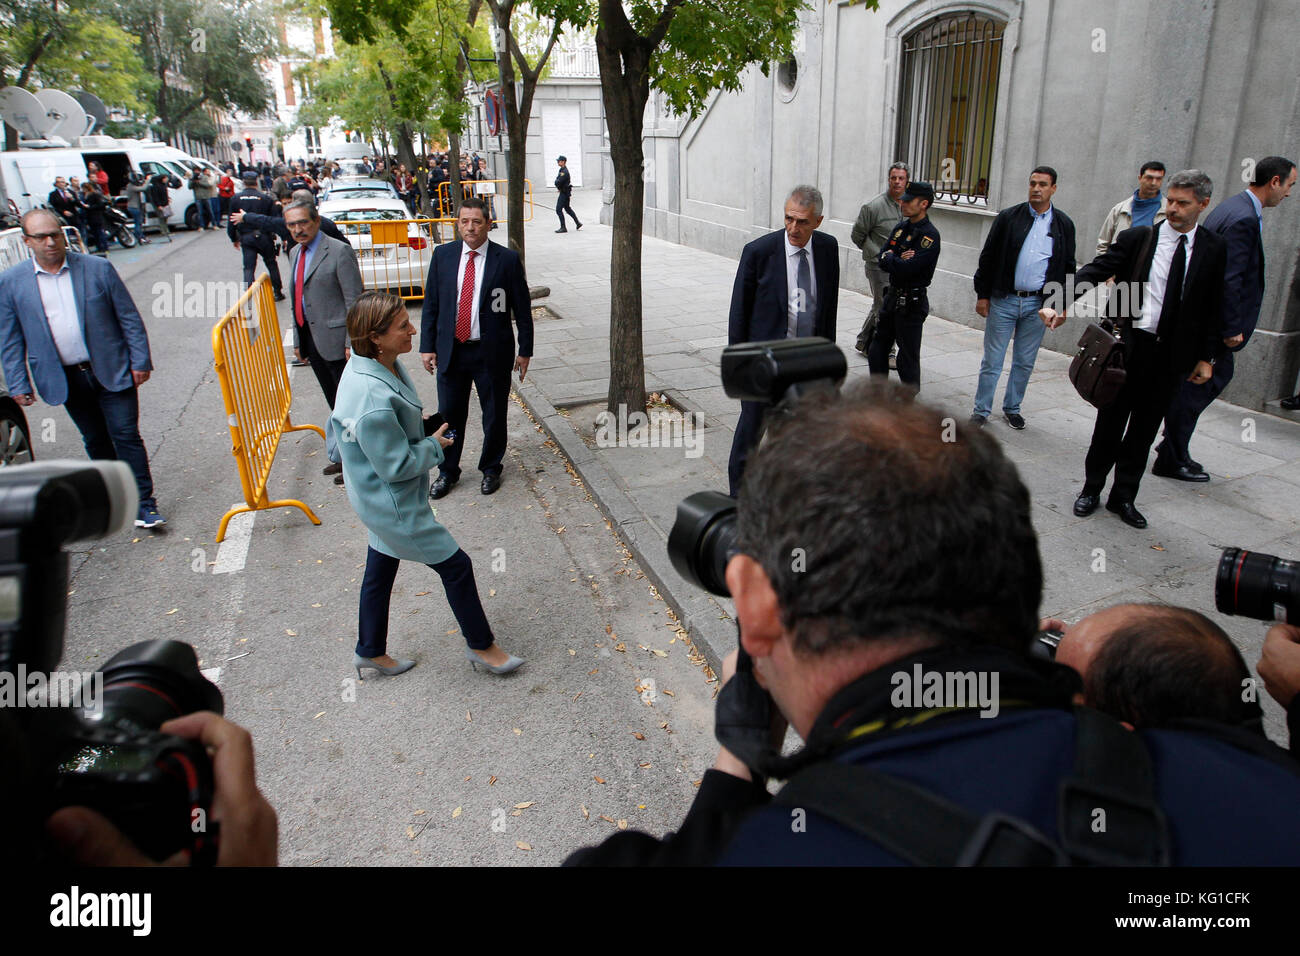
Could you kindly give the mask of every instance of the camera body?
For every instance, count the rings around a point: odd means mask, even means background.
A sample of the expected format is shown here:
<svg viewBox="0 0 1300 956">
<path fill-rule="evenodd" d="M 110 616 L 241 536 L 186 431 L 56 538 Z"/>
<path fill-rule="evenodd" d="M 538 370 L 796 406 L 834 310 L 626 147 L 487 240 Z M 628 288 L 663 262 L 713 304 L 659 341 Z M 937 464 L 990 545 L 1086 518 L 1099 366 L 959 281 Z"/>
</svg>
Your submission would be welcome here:
<svg viewBox="0 0 1300 956">
<path fill-rule="evenodd" d="M 39 834 L 48 815 L 65 806 L 85 806 L 106 816 L 147 855 L 160 860 L 185 849 L 194 863 L 216 862 L 217 826 L 210 818 L 215 787 L 211 762 L 202 743 L 158 732 L 162 722 L 199 710 L 224 711 L 221 692 L 201 674 L 192 646 L 162 639 L 138 643 L 114 655 L 100 671 L 84 675 L 55 671 L 63 650 L 68 572 L 65 542 L 108 535 L 126 528 L 137 509 L 137 490 L 129 468 L 121 462 L 54 462 L 0 468 L 0 723 L 0 739 L 16 742 L 5 782 L 19 793 L 5 798 L 21 807 L 19 824 Z"/>
</svg>

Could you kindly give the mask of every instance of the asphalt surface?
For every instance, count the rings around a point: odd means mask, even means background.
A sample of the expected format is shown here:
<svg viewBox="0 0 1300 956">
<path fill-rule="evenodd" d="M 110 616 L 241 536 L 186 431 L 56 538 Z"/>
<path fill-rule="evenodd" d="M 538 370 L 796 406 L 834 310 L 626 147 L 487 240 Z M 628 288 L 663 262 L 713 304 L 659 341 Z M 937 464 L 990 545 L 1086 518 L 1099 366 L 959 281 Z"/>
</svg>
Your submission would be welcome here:
<svg viewBox="0 0 1300 956">
<path fill-rule="evenodd" d="M 254 733 L 259 784 L 280 815 L 280 862 L 293 865 L 390 864 L 552 864 L 624 826 L 661 833 L 678 825 L 712 756 L 712 673 L 682 637 L 670 613 L 556 448 L 517 402 L 511 406 L 504 484 L 494 497 L 482 496 L 472 467 L 436 511 L 474 562 L 481 596 L 500 645 L 529 662 L 507 678 L 471 670 L 436 574 L 423 566 L 404 564 L 393 591 L 389 652 L 419 661 L 407 675 L 358 679 L 351 665 L 367 534 L 340 488 L 323 476 L 324 444 L 313 432 L 294 432 L 282 441 L 271 476 L 271 496 L 301 498 L 323 519 L 317 528 L 298 509 L 276 509 L 233 520 L 225 545 L 213 541 L 223 512 L 242 498 L 210 344 L 216 314 L 188 314 L 174 291 L 196 281 L 219 299 L 226 284 L 240 280 L 240 257 L 221 233 L 185 233 L 175 242 L 112 253 L 148 326 L 155 372 L 140 391 L 141 423 L 166 528 L 135 531 L 78 546 L 72 555 L 64 668 L 90 671 L 133 642 L 163 638 L 190 642 L 224 694 L 226 715 Z M 85 458 L 79 435 L 61 407 L 27 408 L 37 458 Z M 324 424 L 327 407 L 309 368 L 293 369 L 293 422 Z M 436 408 L 436 385 L 411 354 L 404 359 L 429 410 Z M 476 462 L 482 426 L 471 415 L 465 461 Z M 291 320 L 282 302 L 281 329 Z"/>
</svg>

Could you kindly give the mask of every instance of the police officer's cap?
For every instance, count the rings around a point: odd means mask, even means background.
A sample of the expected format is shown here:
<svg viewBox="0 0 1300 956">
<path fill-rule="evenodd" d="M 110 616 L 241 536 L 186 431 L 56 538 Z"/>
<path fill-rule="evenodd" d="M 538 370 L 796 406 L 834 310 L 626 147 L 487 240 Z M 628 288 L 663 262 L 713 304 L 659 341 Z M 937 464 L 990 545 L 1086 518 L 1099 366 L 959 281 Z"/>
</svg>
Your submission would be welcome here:
<svg viewBox="0 0 1300 956">
<path fill-rule="evenodd" d="M 242 175 L 242 182 L 250 184 L 256 184 L 259 175 L 253 170 L 246 170 Z"/>
<path fill-rule="evenodd" d="M 903 194 L 902 199 L 923 199 L 933 202 L 934 196 L 934 190 L 931 184 L 923 181 L 913 181 L 908 184 Z"/>
<path fill-rule="evenodd" d="M 557 157 L 557 162 L 567 162 L 567 160 L 566 156 L 562 155 L 561 155 Z"/>
</svg>

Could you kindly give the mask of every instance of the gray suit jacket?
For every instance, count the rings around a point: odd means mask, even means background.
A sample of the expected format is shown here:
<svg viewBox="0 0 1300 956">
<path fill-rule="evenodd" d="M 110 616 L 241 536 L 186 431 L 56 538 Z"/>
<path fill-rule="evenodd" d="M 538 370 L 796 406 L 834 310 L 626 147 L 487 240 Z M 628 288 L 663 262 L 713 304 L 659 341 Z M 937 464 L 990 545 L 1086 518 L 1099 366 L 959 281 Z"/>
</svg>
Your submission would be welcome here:
<svg viewBox="0 0 1300 956">
<path fill-rule="evenodd" d="M 303 308 L 315 346 L 322 357 L 331 361 L 342 361 L 347 343 L 346 314 L 363 290 L 363 283 L 355 252 L 350 243 L 330 238 L 322 234 L 315 253 L 307 267 L 304 275 Z M 292 317 L 293 299 L 295 294 L 298 260 L 302 253 L 303 246 L 296 246 L 291 253 L 290 283 L 288 288 Z M 299 333 L 296 318 L 292 318 L 295 348 L 299 346 Z"/>
</svg>

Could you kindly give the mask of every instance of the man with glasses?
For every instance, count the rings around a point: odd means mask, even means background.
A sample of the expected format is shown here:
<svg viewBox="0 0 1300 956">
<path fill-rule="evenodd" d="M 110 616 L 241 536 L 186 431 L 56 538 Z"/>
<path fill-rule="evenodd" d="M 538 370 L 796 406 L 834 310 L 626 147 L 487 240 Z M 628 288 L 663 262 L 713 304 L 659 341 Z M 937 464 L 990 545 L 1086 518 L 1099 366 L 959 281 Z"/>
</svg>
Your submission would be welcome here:
<svg viewBox="0 0 1300 956">
<path fill-rule="evenodd" d="M 135 475 L 140 501 L 135 527 L 153 528 L 166 523 L 156 506 L 147 453 L 138 429 L 138 387 L 149 379 L 152 368 L 147 333 L 139 313 L 114 267 L 104 259 L 68 252 L 60 224 L 48 210 L 33 210 L 22 218 L 22 232 L 34 260 L 22 262 L 0 274 L 0 360 L 11 395 L 23 407 L 35 404 L 32 381 L 45 403 L 64 406 L 80 432 L 89 458 L 126 461 Z"/>
</svg>

